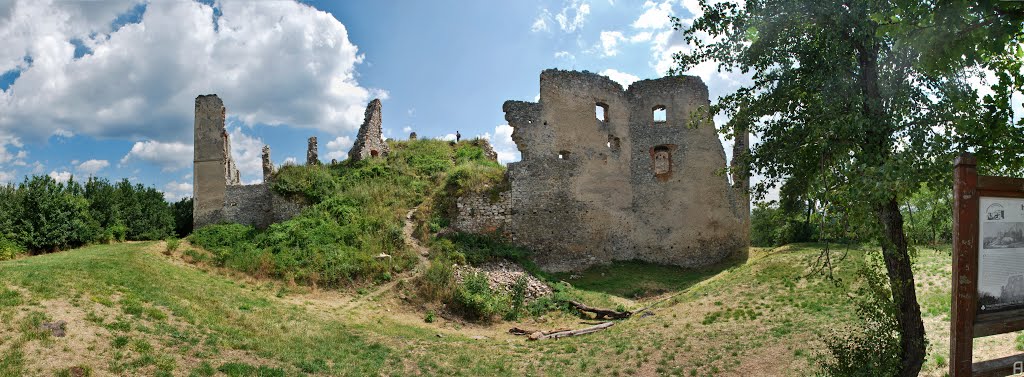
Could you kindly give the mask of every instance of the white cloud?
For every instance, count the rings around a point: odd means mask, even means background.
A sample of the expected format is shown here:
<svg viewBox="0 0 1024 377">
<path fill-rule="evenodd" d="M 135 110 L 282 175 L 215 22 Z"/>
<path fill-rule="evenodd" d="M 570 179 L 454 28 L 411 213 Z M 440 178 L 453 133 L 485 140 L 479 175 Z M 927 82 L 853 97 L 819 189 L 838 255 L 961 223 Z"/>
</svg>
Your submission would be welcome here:
<svg viewBox="0 0 1024 377">
<path fill-rule="evenodd" d="M 164 196 L 166 201 L 177 201 L 185 197 L 190 197 L 193 193 L 193 184 L 188 182 L 183 182 L 171 181 L 164 186 Z"/>
<path fill-rule="evenodd" d="M 614 56 L 618 53 L 617 48 L 619 41 L 627 39 L 623 35 L 621 31 L 602 31 L 600 34 L 600 39 L 604 56 Z"/>
<path fill-rule="evenodd" d="M 513 129 L 510 125 L 506 124 L 495 126 L 494 134 L 487 133 L 478 136 L 489 140 L 498 157 L 498 161 L 503 164 L 507 164 L 511 162 L 520 161 L 521 155 L 511 137 Z"/>
<path fill-rule="evenodd" d="M 65 138 L 65 139 L 74 137 L 75 136 L 74 132 L 62 128 L 58 128 L 51 133 L 51 136 L 55 136 L 59 138 Z"/>
<path fill-rule="evenodd" d="M 548 31 L 550 30 L 547 24 L 547 19 L 548 21 L 551 17 L 550 13 L 547 9 L 543 9 L 542 12 L 534 22 L 531 27 L 531 31 L 534 32 Z"/>
<path fill-rule="evenodd" d="M 456 136 L 454 133 L 451 133 L 447 134 L 436 139 L 438 139 L 446 141 L 454 141 L 456 140 Z"/>
<path fill-rule="evenodd" d="M 334 159 L 340 161 L 346 159 L 348 155 L 348 151 L 353 144 L 352 138 L 345 136 L 340 136 L 330 141 L 327 144 L 328 153 L 326 155 L 328 160 Z"/>
<path fill-rule="evenodd" d="M 407 127 L 403 127 L 402 131 L 404 132 L 402 133 L 410 133 L 412 130 L 413 129 L 409 126 L 405 126 Z"/>
<path fill-rule="evenodd" d="M 284 164 L 293 165 L 297 165 L 297 158 L 293 157 L 286 157 L 284 160 Z"/>
<path fill-rule="evenodd" d="M 627 73 L 618 71 L 614 69 L 605 69 L 598 74 L 606 76 L 622 85 L 625 88 L 634 82 L 640 80 L 640 78 L 634 75 Z"/>
<path fill-rule="evenodd" d="M 51 171 L 48 175 L 53 179 L 58 182 L 61 183 L 66 182 L 70 179 L 72 175 L 70 172 L 66 171 L 56 172 L 58 171 Z"/>
<path fill-rule="evenodd" d="M 663 29 L 670 25 L 670 17 L 672 14 L 672 1 L 666 1 L 661 3 L 657 3 L 650 1 L 644 3 L 645 12 L 635 21 L 632 26 L 639 29 Z"/>
<path fill-rule="evenodd" d="M 14 181 L 16 176 L 14 171 L 0 171 L 0 185 L 4 185 L 15 182 Z"/>
<path fill-rule="evenodd" d="M 543 9 L 531 26 L 531 32 L 546 32 L 552 30 L 548 23 L 557 23 L 560 30 L 567 33 L 573 33 L 583 27 L 590 12 L 590 5 L 586 2 L 581 2 L 578 0 L 573 0 L 557 14 L 553 15 L 547 8 Z"/>
<path fill-rule="evenodd" d="M 554 53 L 554 57 L 557 59 L 560 59 L 575 60 L 575 56 L 571 53 L 567 51 L 559 51 Z"/>
<path fill-rule="evenodd" d="M 149 1 L 139 24 L 129 24 L 111 31 L 111 22 L 139 1 L 72 2 L 48 0 L 13 0 L 10 6 L 0 6 L 11 14 L 0 25 L 0 39 L 5 43 L 0 55 L 0 72 L 18 69 L 21 75 L 7 91 L 0 91 L 0 127 L 20 136 L 40 139 L 51 136 L 83 135 L 184 142 L 191 132 L 195 96 L 217 92 L 225 102 L 229 113 L 249 124 L 280 124 L 319 129 L 336 135 L 356 129 L 361 122 L 366 103 L 373 96 L 386 97 L 387 92 L 360 87 L 355 68 L 365 58 L 349 40 L 346 27 L 331 15 L 299 2 L 224 0 L 215 2 L 221 15 L 215 20 L 213 7 L 192 1 Z M 72 39 L 81 40 L 92 52 L 76 59 Z"/>
<path fill-rule="evenodd" d="M 103 160 L 92 159 L 84 162 L 78 165 L 77 170 L 90 176 L 94 175 L 101 170 L 109 166 L 109 161 Z"/>
<path fill-rule="evenodd" d="M 141 141 L 135 143 L 130 151 L 120 160 L 121 166 L 132 161 L 142 161 L 154 164 L 160 167 L 164 171 L 172 171 L 181 169 L 189 166 L 193 160 L 193 149 L 192 145 L 176 142 L 167 143 L 154 141 Z"/>
<path fill-rule="evenodd" d="M 634 35 L 629 38 L 629 41 L 632 43 L 646 42 L 652 39 L 653 34 L 650 32 L 644 31 L 646 32 L 641 32 Z"/>
<path fill-rule="evenodd" d="M 239 170 L 241 181 L 246 184 L 260 183 L 263 179 L 262 172 L 262 148 L 265 144 L 263 143 L 262 139 L 250 136 L 242 132 L 242 127 L 237 126 L 230 127 L 230 132 L 231 154 L 237 168 Z"/>
<path fill-rule="evenodd" d="M 583 26 L 590 11 L 590 7 L 588 3 L 584 2 L 581 3 L 575 0 L 567 7 L 562 9 L 562 11 L 554 17 L 562 31 L 569 33 L 573 33 Z"/>
</svg>

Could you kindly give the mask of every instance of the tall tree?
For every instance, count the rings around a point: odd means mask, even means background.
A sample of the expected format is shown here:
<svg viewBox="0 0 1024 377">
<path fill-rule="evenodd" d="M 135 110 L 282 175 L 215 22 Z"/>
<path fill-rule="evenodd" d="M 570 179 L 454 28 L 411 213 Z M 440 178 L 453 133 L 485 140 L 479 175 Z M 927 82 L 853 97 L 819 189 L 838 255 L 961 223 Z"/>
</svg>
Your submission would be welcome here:
<svg viewBox="0 0 1024 377">
<path fill-rule="evenodd" d="M 729 135 L 751 131 L 762 140 L 746 157 L 746 166 L 767 179 L 754 186 L 755 197 L 762 197 L 768 188 L 786 181 L 791 194 L 809 195 L 820 203 L 842 203 L 842 210 L 857 213 L 871 225 L 880 243 L 897 320 L 901 351 L 899 375 L 917 376 L 925 355 L 924 329 L 918 306 L 900 203 L 922 183 L 943 181 L 950 173 L 953 156 L 962 151 L 975 151 L 980 165 L 1019 173 L 1024 155 L 1024 123 L 1013 121 L 1010 94 L 1020 92 L 1024 77 L 1021 72 L 1023 3 L 991 1 L 881 0 L 874 1 L 830 0 L 754 0 L 710 3 L 701 0 L 701 14 L 692 21 L 673 20 L 693 49 L 675 55 L 677 66 L 670 74 L 680 74 L 704 62 L 718 62 L 720 70 L 752 73 L 753 84 L 719 99 L 711 111 L 731 116 L 721 131 Z M 999 81 L 990 87 L 992 93 L 980 97 L 970 82 L 991 71 Z"/>
</svg>

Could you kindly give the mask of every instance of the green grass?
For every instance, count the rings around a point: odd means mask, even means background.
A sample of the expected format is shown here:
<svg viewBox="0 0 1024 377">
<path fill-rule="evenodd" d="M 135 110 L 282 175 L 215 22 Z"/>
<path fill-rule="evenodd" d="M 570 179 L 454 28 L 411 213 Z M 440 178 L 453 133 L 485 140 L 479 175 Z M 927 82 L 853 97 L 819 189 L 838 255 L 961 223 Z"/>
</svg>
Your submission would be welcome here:
<svg viewBox="0 0 1024 377">
<path fill-rule="evenodd" d="M 137 375 L 377 375 L 510 376 L 533 375 L 627 375 L 660 369 L 664 374 L 705 375 L 738 373 L 744 359 L 781 358 L 790 374 L 813 375 L 831 330 L 856 318 L 854 304 L 847 294 L 859 284 L 856 273 L 871 253 L 856 249 L 833 270 L 839 281 L 831 281 L 811 271 L 820 247 L 814 244 L 752 251 L 749 262 L 708 271 L 693 271 L 629 262 L 604 266 L 604 280 L 596 269 L 573 281 L 573 288 L 558 283 L 556 296 L 576 298 L 595 306 L 646 305 L 651 299 L 629 300 L 631 292 L 664 290 L 679 294 L 652 309 L 653 316 L 630 319 L 597 334 L 551 341 L 531 342 L 502 335 L 512 326 L 539 328 L 581 327 L 580 320 L 564 310 L 544 311 L 522 323 L 504 323 L 483 327 L 475 324 L 472 331 L 494 331 L 486 340 L 475 340 L 454 333 L 462 324 L 448 320 L 438 311 L 427 324 L 425 311 L 416 313 L 412 324 L 392 317 L 394 311 L 417 310 L 409 307 L 390 307 L 391 313 L 378 308 L 352 315 L 340 311 L 290 304 L 290 297 L 277 298 L 281 285 L 241 282 L 185 264 L 170 261 L 152 242 L 93 246 L 66 252 L 0 262 L 0 332 L 7 326 L 11 339 L 0 339 L 0 377 L 38 373 L 25 353 L 30 349 L 61 347 L 60 342 L 35 329 L 39 322 L 49 320 L 43 309 L 48 300 L 80 301 L 92 319 L 69 326 L 70 332 L 85 325 L 106 327 L 110 333 L 98 345 L 107 352 L 90 365 L 94 374 Z M 948 282 L 948 273 L 940 267 L 949 257 L 941 251 L 920 250 L 916 272 Z M 922 295 L 922 308 L 943 307 L 941 296 L 949 287 L 926 285 Z M 941 349 L 930 352 L 926 370 L 940 370 L 946 362 Z M 228 356 L 241 353 L 249 357 L 235 360 Z M 176 355 L 193 361 L 177 361 Z"/>
<path fill-rule="evenodd" d="M 640 261 L 629 261 L 625 262 L 617 262 L 607 265 L 596 266 L 579 273 L 561 273 L 553 274 L 553 279 L 566 281 L 579 289 L 606 293 L 612 295 L 629 298 L 642 298 L 685 289 L 694 284 L 717 274 L 731 265 L 727 264 L 704 269 L 688 269 L 680 267 L 653 264 Z"/>
</svg>

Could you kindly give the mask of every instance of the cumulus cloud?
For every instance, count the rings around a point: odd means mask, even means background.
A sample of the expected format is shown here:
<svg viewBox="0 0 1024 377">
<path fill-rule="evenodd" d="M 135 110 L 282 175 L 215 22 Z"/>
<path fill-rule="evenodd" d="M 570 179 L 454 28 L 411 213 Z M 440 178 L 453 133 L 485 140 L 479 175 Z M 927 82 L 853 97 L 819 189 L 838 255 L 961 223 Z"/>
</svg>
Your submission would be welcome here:
<svg viewBox="0 0 1024 377">
<path fill-rule="evenodd" d="M 574 55 L 568 51 L 559 51 L 554 53 L 554 57 L 557 59 L 560 59 L 575 60 L 575 55 Z"/>
<path fill-rule="evenodd" d="M 232 157 L 239 172 L 241 180 L 243 184 L 250 184 L 259 183 L 263 181 L 262 170 L 262 148 L 265 144 L 263 143 L 262 139 L 245 134 L 242 130 L 242 126 L 231 126 L 229 131 Z"/>
<path fill-rule="evenodd" d="M 407 127 L 403 127 L 402 131 L 404 132 L 402 133 L 410 133 L 412 130 L 413 129 L 409 126 L 405 126 Z"/>
<path fill-rule="evenodd" d="M 15 0 L 0 7 L 10 14 L 0 25 L 0 38 L 5 45 L 0 54 L 0 73 L 16 70 L 21 74 L 10 88 L 0 92 L 0 129 L 12 130 L 17 136 L 39 138 L 75 135 L 185 141 L 191 131 L 193 100 L 198 94 L 217 93 L 224 99 L 229 113 L 250 124 L 280 124 L 319 129 L 335 135 L 358 128 L 366 103 L 372 96 L 385 97 L 388 93 L 359 85 L 355 68 L 365 58 L 349 40 L 346 27 L 328 13 L 298 2 L 225 0 L 215 2 L 219 17 L 210 5 L 189 1 L 148 2 L 144 8 L 134 8 L 140 1 L 69 2 L 49 0 Z M 117 16 L 134 9 L 143 11 L 140 22 L 110 27 Z M 74 40 L 81 41 L 87 53 L 76 58 Z"/>
<path fill-rule="evenodd" d="M 328 152 L 326 156 L 329 160 L 334 159 L 340 161 L 346 159 L 348 155 L 348 151 L 353 144 L 352 138 L 345 136 L 340 136 L 327 143 Z"/>
<path fill-rule="evenodd" d="M 164 186 L 164 196 L 166 201 L 177 201 L 183 198 L 192 196 L 193 190 L 193 184 L 188 182 L 183 182 L 171 181 Z"/>
<path fill-rule="evenodd" d="M 619 41 L 626 39 L 621 31 L 602 31 L 600 34 L 600 39 L 603 52 L 604 56 L 615 56 L 618 52 L 617 48 Z"/>
<path fill-rule="evenodd" d="M 639 80 L 640 78 L 634 75 L 627 73 L 618 71 L 614 69 L 605 69 L 598 74 L 606 76 L 622 85 L 624 88 L 627 87 L 634 82 Z"/>
<path fill-rule="evenodd" d="M 514 128 L 507 124 L 503 124 L 495 127 L 494 134 L 486 133 L 480 136 L 481 138 L 488 139 L 498 156 L 498 161 L 503 164 L 519 161 L 521 158 L 521 154 L 518 150 L 511 136 Z"/>
<path fill-rule="evenodd" d="M 647 1 L 644 5 L 645 12 L 634 22 L 632 26 L 639 29 L 664 29 L 670 25 L 670 17 L 673 13 L 671 0 L 660 3 L 656 3 L 652 1 Z"/>
<path fill-rule="evenodd" d="M 292 157 L 286 157 L 284 160 L 284 164 L 289 165 L 296 165 L 298 164 L 297 159 L 298 158 Z"/>
<path fill-rule="evenodd" d="M 570 5 L 564 8 L 559 14 L 555 15 L 555 19 L 563 31 L 570 33 L 574 32 L 583 26 L 590 11 L 590 5 L 585 2 L 580 3 L 580 2 L 574 0 Z"/>
<path fill-rule="evenodd" d="M 123 165 L 133 161 L 142 161 L 154 164 L 160 167 L 164 171 L 172 171 L 181 169 L 187 167 L 192 163 L 193 157 L 193 149 L 192 145 L 178 142 L 167 142 L 149 141 L 144 141 L 136 142 L 128 153 L 120 160 L 120 164 Z"/>
<path fill-rule="evenodd" d="M 550 30 L 547 23 L 551 17 L 550 13 L 547 9 L 543 9 L 541 13 L 531 26 L 531 31 L 534 32 L 548 31 Z"/>
<path fill-rule="evenodd" d="M 53 179 L 58 182 L 61 183 L 66 182 L 70 179 L 72 175 L 70 172 L 66 171 L 56 172 L 58 171 L 51 171 L 48 175 Z"/>
<path fill-rule="evenodd" d="M 551 30 L 549 23 L 557 23 L 559 29 L 567 33 L 573 33 L 583 27 L 590 12 L 590 6 L 586 1 L 582 2 L 578 0 L 572 0 L 558 13 L 553 15 L 548 9 L 543 9 L 531 26 L 531 32 L 546 32 Z"/>
<path fill-rule="evenodd" d="M 109 166 L 109 161 L 103 160 L 92 159 L 81 163 L 77 166 L 77 170 L 90 176 L 94 175 L 101 170 Z"/>
<path fill-rule="evenodd" d="M 446 141 L 454 141 L 456 140 L 456 136 L 454 133 L 450 133 L 437 138 L 438 139 Z"/>
<path fill-rule="evenodd" d="M 14 183 L 15 177 L 15 172 L 13 171 L 4 171 L 0 170 L 0 184 L 5 185 L 7 184 Z"/>
</svg>

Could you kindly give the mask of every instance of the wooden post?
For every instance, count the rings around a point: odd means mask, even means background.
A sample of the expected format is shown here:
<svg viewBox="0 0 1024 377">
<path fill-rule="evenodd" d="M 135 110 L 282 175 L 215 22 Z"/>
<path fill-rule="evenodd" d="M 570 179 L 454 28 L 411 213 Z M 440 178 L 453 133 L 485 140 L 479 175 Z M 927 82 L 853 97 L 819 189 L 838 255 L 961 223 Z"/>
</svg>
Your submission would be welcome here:
<svg viewBox="0 0 1024 377">
<path fill-rule="evenodd" d="M 978 265 L 978 230 L 979 219 L 977 187 L 978 177 L 976 167 L 977 163 L 975 157 L 968 153 L 963 153 L 955 160 L 953 192 L 954 196 L 952 242 L 953 265 L 952 271 L 951 326 L 950 359 L 949 368 L 951 377 L 965 377 L 972 376 L 972 358 L 975 317 L 977 313 Z"/>
</svg>

